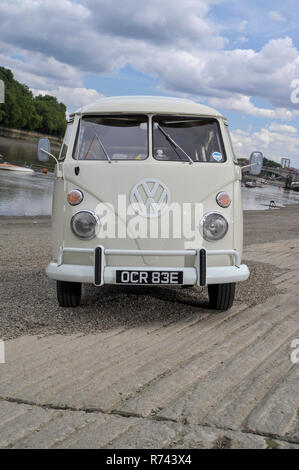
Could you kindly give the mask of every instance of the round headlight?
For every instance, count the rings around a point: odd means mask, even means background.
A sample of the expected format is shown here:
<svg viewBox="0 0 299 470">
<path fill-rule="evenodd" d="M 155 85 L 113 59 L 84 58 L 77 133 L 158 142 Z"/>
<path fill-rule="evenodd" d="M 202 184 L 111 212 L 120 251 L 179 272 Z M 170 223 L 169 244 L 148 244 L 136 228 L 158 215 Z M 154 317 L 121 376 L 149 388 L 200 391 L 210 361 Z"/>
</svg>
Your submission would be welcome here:
<svg viewBox="0 0 299 470">
<path fill-rule="evenodd" d="M 228 223 L 226 219 L 220 214 L 216 212 L 212 212 L 206 214 L 201 221 L 201 230 L 203 238 L 208 241 L 216 241 L 222 239 L 226 234 L 228 230 Z"/>
<path fill-rule="evenodd" d="M 71 228 L 74 234 L 78 237 L 82 239 L 86 239 L 87 240 L 92 238 L 95 236 L 96 228 L 99 223 L 99 219 L 93 212 L 89 211 L 80 211 L 73 215 L 71 222 Z"/>
<path fill-rule="evenodd" d="M 76 189 L 71 191 L 70 191 L 67 196 L 67 199 L 70 205 L 74 206 L 79 204 L 82 202 L 83 198 L 84 197 L 82 192 L 80 190 Z"/>
<path fill-rule="evenodd" d="M 229 207 L 231 203 L 231 199 L 229 195 L 225 192 L 221 192 L 217 194 L 216 199 L 217 202 L 220 207 L 225 208 Z"/>
</svg>

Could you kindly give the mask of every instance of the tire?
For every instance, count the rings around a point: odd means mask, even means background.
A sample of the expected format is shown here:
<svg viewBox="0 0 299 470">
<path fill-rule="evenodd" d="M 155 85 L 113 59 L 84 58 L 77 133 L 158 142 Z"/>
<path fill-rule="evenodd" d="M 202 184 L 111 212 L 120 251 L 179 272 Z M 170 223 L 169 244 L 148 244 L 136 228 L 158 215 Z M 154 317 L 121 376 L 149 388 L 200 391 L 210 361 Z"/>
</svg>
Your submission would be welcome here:
<svg viewBox="0 0 299 470">
<path fill-rule="evenodd" d="M 61 307 L 75 307 L 79 305 L 81 298 L 81 287 L 82 287 L 81 283 L 70 282 L 62 281 L 57 281 L 57 296 L 58 302 Z"/>
<path fill-rule="evenodd" d="M 226 284 L 222 284 L 208 285 L 208 289 L 210 308 L 216 310 L 227 310 L 231 308 L 233 304 L 235 295 L 235 289 L 236 283 L 228 283 Z"/>
</svg>

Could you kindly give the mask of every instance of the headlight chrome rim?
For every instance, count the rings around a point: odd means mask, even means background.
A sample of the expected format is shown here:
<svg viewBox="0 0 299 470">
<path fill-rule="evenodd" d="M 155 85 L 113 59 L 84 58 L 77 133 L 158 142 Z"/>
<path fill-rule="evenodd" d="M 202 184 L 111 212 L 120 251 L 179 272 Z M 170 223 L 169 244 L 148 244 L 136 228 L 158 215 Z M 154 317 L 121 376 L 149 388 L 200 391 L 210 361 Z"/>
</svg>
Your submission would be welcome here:
<svg viewBox="0 0 299 470">
<path fill-rule="evenodd" d="M 98 216 L 93 212 L 89 210 L 83 210 L 76 212 L 72 217 L 70 223 L 71 229 L 73 234 L 77 237 L 83 240 L 89 240 L 93 239 L 96 235 L 96 230 L 100 223 Z M 88 235 L 89 234 L 84 235 L 78 233 L 74 228 L 74 224 L 76 219 L 79 215 L 85 213 L 86 213 L 90 215 L 94 218 L 95 223 L 94 224 L 94 229 L 92 234 Z"/>
<path fill-rule="evenodd" d="M 223 239 L 227 233 L 228 231 L 229 225 L 227 219 L 220 213 L 215 211 L 211 211 L 211 212 L 206 213 L 201 220 L 200 225 L 200 230 L 201 234 L 204 239 L 205 240 L 209 242 L 216 242 Z M 225 225 L 225 230 L 218 236 L 211 237 L 207 236 L 205 229 L 205 224 L 206 224 L 209 217 L 211 217 L 212 216 L 216 216 L 223 221 L 224 221 Z"/>
</svg>

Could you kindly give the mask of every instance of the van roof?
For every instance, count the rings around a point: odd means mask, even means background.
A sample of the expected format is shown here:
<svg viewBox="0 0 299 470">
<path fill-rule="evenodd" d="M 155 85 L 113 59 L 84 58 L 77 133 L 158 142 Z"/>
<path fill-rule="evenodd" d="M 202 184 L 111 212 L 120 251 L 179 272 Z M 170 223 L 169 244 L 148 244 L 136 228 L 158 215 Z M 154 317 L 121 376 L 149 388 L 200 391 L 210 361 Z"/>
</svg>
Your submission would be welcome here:
<svg viewBox="0 0 299 470">
<path fill-rule="evenodd" d="M 218 117 L 223 117 L 219 112 L 212 108 L 195 102 L 189 99 L 184 99 L 172 97 L 150 96 L 121 96 L 117 97 L 110 97 L 101 99 L 90 105 L 85 106 L 77 110 L 74 114 L 90 114 L 122 112 L 129 113 L 160 113 L 181 114 L 198 115 Z"/>
</svg>

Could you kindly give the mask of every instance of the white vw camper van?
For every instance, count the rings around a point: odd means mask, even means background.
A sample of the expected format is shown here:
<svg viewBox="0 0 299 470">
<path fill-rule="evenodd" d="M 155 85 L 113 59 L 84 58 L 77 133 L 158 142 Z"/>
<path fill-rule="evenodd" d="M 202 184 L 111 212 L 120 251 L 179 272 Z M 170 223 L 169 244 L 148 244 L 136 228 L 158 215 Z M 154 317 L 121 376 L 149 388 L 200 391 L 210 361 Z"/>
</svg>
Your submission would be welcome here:
<svg viewBox="0 0 299 470">
<path fill-rule="evenodd" d="M 71 116 L 56 167 L 52 217 L 53 229 L 53 258 L 46 270 L 48 276 L 57 281 L 57 297 L 61 307 L 75 307 L 80 303 L 82 283 L 90 283 L 100 287 L 106 284 L 129 285 L 197 286 L 208 289 L 211 309 L 226 310 L 233 305 L 236 282 L 245 281 L 249 276 L 248 267 L 241 263 L 243 239 L 243 228 L 241 186 L 241 170 L 234 156 L 226 119 L 215 110 L 186 99 L 132 96 L 107 98 L 80 109 Z M 49 141 L 41 138 L 38 149 L 39 160 L 44 161 L 52 156 Z M 251 157 L 250 165 L 252 173 L 257 174 L 261 171 L 262 155 L 255 151 Z"/>
</svg>

